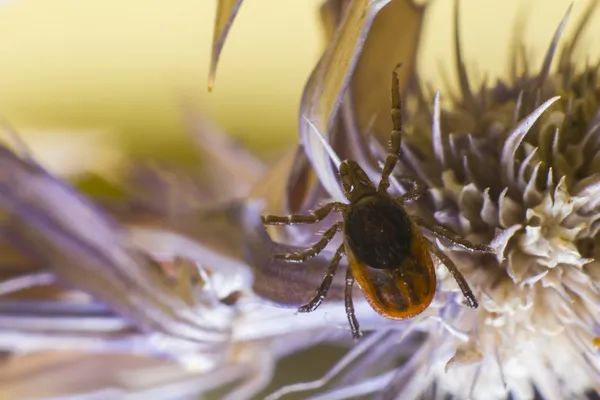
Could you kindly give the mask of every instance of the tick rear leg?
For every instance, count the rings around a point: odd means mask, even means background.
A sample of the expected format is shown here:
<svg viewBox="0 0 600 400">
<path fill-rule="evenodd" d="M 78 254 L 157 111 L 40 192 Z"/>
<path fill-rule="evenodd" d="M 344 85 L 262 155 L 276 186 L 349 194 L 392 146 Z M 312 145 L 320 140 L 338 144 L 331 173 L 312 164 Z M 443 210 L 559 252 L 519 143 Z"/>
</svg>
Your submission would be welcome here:
<svg viewBox="0 0 600 400">
<path fill-rule="evenodd" d="M 352 292 L 353 286 L 355 281 L 350 267 L 348 267 L 346 275 L 345 298 L 345 304 L 346 312 L 351 330 L 352 337 L 356 340 L 362 336 L 357 318 L 356 317 L 353 303 Z"/>
<path fill-rule="evenodd" d="M 423 185 L 416 181 L 410 180 L 409 182 L 413 186 L 407 192 L 402 195 L 397 197 L 397 200 L 403 204 L 405 203 L 414 201 L 418 199 L 427 192 L 428 189 L 427 186 Z"/>
<path fill-rule="evenodd" d="M 309 248 L 303 251 L 295 253 L 277 254 L 276 253 L 275 258 L 293 262 L 303 262 L 310 258 L 314 257 L 322 251 L 332 239 L 337 232 L 341 231 L 344 223 L 340 221 L 336 223 L 324 232 L 322 239 Z"/>
<path fill-rule="evenodd" d="M 322 220 L 326 217 L 333 211 L 339 212 L 346 210 L 347 206 L 346 204 L 339 202 L 331 202 L 316 210 L 310 213 L 310 215 L 298 215 L 280 216 L 270 215 L 262 216 L 263 223 L 267 225 L 283 225 L 306 224 L 310 224 L 318 222 Z"/>
<path fill-rule="evenodd" d="M 431 251 L 446 267 L 457 283 L 466 300 L 469 307 L 474 309 L 478 307 L 478 302 L 476 298 L 466 280 L 454 262 L 442 251 L 434 244 L 428 240 L 427 241 Z"/>
<path fill-rule="evenodd" d="M 447 229 L 439 225 L 432 223 L 421 217 L 417 216 L 412 216 L 412 217 L 416 224 L 430 231 L 439 237 L 447 240 L 457 246 L 467 250 L 486 253 L 495 254 L 495 250 L 490 246 L 482 244 L 475 244 L 467 240 Z"/>
<path fill-rule="evenodd" d="M 318 290 L 316 295 L 310 302 L 305 305 L 301 306 L 298 311 L 303 313 L 315 311 L 323 302 L 331 285 L 338 266 L 340 261 L 342 257 L 345 252 L 344 244 L 341 244 L 338 248 L 327 269 L 326 274 Z"/>
<path fill-rule="evenodd" d="M 400 97 L 399 82 L 397 70 L 401 65 L 400 63 L 394 70 L 392 74 L 392 86 L 391 91 L 392 103 L 391 114 L 393 126 L 390 139 L 389 152 L 384 165 L 378 188 L 378 193 L 386 192 L 390 185 L 389 178 L 398 161 L 399 154 L 401 147 L 401 142 L 403 130 L 403 124 L 401 112 L 402 102 Z"/>
</svg>

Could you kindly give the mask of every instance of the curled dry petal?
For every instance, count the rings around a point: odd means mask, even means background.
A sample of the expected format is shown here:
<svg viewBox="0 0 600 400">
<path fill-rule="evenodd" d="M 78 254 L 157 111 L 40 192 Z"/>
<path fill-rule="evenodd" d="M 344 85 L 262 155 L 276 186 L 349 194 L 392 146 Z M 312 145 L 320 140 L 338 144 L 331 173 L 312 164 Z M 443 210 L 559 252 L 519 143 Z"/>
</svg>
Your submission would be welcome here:
<svg viewBox="0 0 600 400">
<path fill-rule="evenodd" d="M 401 89 L 405 89 L 416 68 L 416 59 L 419 46 L 425 11 L 425 7 L 418 5 L 412 0 L 392 0 L 379 11 L 375 17 L 362 49 L 358 57 L 357 63 L 348 88 L 350 99 L 343 101 L 351 104 L 352 115 L 359 133 L 363 134 L 372 133 L 381 143 L 387 143 L 392 127 L 392 121 L 388 111 L 391 105 L 390 73 L 400 62 L 402 66 L 398 71 Z"/>
<path fill-rule="evenodd" d="M 330 159 L 317 137 L 311 133 L 311 127 L 303 118 L 308 118 L 326 138 L 330 139 L 336 117 L 347 90 L 352 89 L 351 95 L 356 99 L 353 109 L 359 132 L 364 132 L 373 116 L 385 109 L 389 109 L 389 75 L 394 66 L 400 62 L 404 63 L 406 67 L 402 72 L 406 79 L 413 67 L 423 10 L 415 6 L 411 0 L 349 0 L 344 10 L 335 34 L 311 75 L 305 88 L 301 102 L 299 124 L 300 140 L 323 186 L 332 198 L 339 200 L 344 199 L 336 171 L 332 168 Z M 379 127 L 375 130 L 388 133 L 392 127 L 388 117 L 375 122 Z M 400 37 L 403 44 L 397 44 Z M 394 19 L 394 25 L 388 22 Z M 375 91 L 374 87 L 382 89 Z"/>
</svg>

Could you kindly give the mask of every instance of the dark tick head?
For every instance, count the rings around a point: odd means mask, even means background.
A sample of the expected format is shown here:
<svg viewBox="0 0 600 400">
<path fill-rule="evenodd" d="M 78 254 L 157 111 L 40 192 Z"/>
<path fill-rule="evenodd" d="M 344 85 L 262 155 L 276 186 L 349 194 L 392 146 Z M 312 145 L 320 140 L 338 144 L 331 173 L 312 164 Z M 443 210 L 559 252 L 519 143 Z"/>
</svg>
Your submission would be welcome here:
<svg viewBox="0 0 600 400">
<path fill-rule="evenodd" d="M 340 166 L 340 173 L 343 189 L 348 200 L 352 203 L 367 195 L 376 194 L 376 189 L 374 185 L 360 166 L 354 161 L 345 160 Z"/>
</svg>

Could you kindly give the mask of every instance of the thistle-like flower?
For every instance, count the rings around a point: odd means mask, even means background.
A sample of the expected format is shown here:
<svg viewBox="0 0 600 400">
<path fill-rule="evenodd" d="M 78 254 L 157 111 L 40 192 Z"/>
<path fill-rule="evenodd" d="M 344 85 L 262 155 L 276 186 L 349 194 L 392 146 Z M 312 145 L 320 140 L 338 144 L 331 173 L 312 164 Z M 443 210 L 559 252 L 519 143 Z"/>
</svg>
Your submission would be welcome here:
<svg viewBox="0 0 600 400">
<path fill-rule="evenodd" d="M 569 11 L 559 26 L 540 69 L 535 74 L 522 71 L 512 80 L 472 91 L 460 53 L 459 38 L 455 36 L 461 95 L 450 105 L 442 108 L 439 92 L 430 96 L 418 89 L 408 98 L 406 135 L 395 174 L 416 179 L 430 187 L 428 199 L 415 203 L 414 212 L 448 227 L 476 243 L 491 243 L 497 250 L 497 258 L 447 249 L 481 302 L 476 312 L 464 307 L 458 287 L 442 266 L 437 272 L 442 283 L 436 300 L 427 314 L 397 333 L 381 332 L 383 344 L 370 343 L 373 352 L 401 338 L 411 338 L 410 330 L 425 333 L 409 355 L 405 348 L 370 361 L 358 360 L 364 379 L 356 381 L 356 375 L 341 375 L 325 397 L 348 398 L 355 392 L 372 393 L 385 399 L 442 398 L 500 399 L 565 398 L 583 398 L 599 389 L 600 365 L 598 350 L 600 331 L 600 275 L 598 231 L 600 212 L 600 175 L 597 159 L 600 143 L 600 92 L 598 64 L 580 67 L 573 54 L 579 34 L 597 4 L 593 2 L 581 20 L 575 35 L 558 52 L 560 36 L 568 20 Z M 332 166 L 326 157 L 313 158 L 323 177 Z M 376 160 L 385 154 L 376 140 L 370 141 Z M 281 390 L 274 398 L 289 391 L 311 388 L 306 384 Z M 409 358 L 398 367 L 392 366 L 402 356 Z M 558 66 L 555 73 L 550 68 L 556 57 Z M 334 187 L 335 181 L 324 182 L 324 187 Z M 375 177 L 377 164 L 371 166 Z M 455 17 L 458 23 L 458 4 Z"/>
</svg>

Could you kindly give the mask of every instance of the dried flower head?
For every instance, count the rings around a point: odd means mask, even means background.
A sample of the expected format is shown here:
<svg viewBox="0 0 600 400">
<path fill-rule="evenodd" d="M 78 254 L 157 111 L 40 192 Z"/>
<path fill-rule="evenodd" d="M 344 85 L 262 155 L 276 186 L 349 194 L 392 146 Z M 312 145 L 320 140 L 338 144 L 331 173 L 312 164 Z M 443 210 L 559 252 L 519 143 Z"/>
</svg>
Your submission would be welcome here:
<svg viewBox="0 0 600 400">
<path fill-rule="evenodd" d="M 410 97 L 406 117 L 409 122 L 396 174 L 414 178 L 429 186 L 429 197 L 415 206 L 416 213 L 446 226 L 477 243 L 491 243 L 498 251 L 498 257 L 478 256 L 449 248 L 450 254 L 481 301 L 477 312 L 464 307 L 456 284 L 441 267 L 438 271 L 441 287 L 428 317 L 418 319 L 399 332 L 378 331 L 382 345 L 373 343 L 358 345 L 376 352 L 391 341 L 410 336 L 412 330 L 426 333 L 410 355 L 405 347 L 371 361 L 354 361 L 363 368 L 362 381 L 340 375 L 330 382 L 332 389 L 322 398 L 349 398 L 353 392 L 375 393 L 382 398 L 469 398 L 473 399 L 534 398 L 585 398 L 590 391 L 596 391 L 600 372 L 597 341 L 600 334 L 600 276 L 598 231 L 600 212 L 600 165 L 597 160 L 600 148 L 600 89 L 598 64 L 581 66 L 573 55 L 577 39 L 598 2 L 592 2 L 573 36 L 558 52 L 559 41 L 571 9 L 560 24 L 540 69 L 532 74 L 527 66 L 510 81 L 500 81 L 494 86 L 485 85 L 473 92 L 461 57 L 458 34 L 454 35 L 461 93 L 450 106 L 442 107 L 438 91 L 431 106 L 420 88 Z M 316 169 L 332 169 L 327 156 L 311 158 Z M 370 157 L 382 160 L 382 146 L 372 138 Z M 274 398 L 288 391 L 309 388 L 302 385 L 281 390 Z M 559 52 L 556 71 L 550 72 L 555 53 Z M 328 190 L 338 183 L 332 179 L 322 183 Z M 378 165 L 371 163 L 371 172 L 375 180 Z M 393 367 L 400 357 L 409 357 L 398 367 Z M 455 9 L 455 23 L 458 19 L 458 3 Z M 337 189 L 328 192 L 336 198 Z"/>
</svg>

